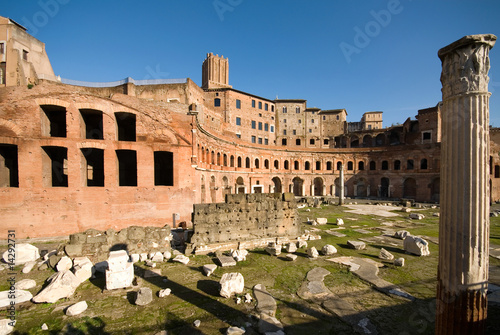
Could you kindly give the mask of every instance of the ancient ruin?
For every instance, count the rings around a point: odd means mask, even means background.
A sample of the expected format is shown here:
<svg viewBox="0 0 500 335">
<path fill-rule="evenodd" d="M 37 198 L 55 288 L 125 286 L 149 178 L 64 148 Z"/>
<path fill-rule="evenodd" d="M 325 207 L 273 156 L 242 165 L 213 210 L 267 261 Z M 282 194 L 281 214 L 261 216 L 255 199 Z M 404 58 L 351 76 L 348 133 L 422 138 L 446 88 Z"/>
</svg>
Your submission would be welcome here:
<svg viewBox="0 0 500 335">
<path fill-rule="evenodd" d="M 464 37 L 439 51 L 443 69 L 441 77 L 443 98 L 441 168 L 441 205 L 439 249 L 438 292 L 436 334 L 479 334 L 484 332 L 486 318 L 489 256 L 489 186 L 490 188 L 488 165 L 489 143 L 489 111 L 488 72 L 490 67 L 489 50 L 495 45 L 496 35 L 473 35 Z"/>
</svg>

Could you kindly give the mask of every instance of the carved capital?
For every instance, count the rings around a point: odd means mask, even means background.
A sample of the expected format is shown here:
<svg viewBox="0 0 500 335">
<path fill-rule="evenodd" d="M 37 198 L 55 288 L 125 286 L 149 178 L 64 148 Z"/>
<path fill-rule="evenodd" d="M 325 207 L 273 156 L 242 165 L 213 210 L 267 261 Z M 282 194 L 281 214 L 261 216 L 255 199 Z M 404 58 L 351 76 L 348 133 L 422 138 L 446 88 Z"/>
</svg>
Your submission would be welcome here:
<svg viewBox="0 0 500 335">
<path fill-rule="evenodd" d="M 491 34 L 484 35 L 474 35 L 466 36 L 455 42 L 439 50 L 438 55 L 442 62 L 442 72 L 441 77 L 443 100 L 461 94 L 474 92 L 479 93 L 487 93 L 489 80 L 488 73 L 490 68 L 489 55 L 489 51 L 494 45 L 496 41 L 496 36 Z"/>
</svg>

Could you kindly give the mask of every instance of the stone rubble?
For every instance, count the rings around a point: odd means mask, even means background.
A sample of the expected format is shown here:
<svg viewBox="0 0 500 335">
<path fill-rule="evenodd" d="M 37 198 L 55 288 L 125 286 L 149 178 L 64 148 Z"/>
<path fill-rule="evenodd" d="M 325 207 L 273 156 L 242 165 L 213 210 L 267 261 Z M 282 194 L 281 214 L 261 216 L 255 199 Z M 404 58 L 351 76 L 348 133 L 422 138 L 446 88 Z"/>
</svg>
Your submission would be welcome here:
<svg viewBox="0 0 500 335">
<path fill-rule="evenodd" d="M 135 304 L 140 306 L 144 306 L 152 302 L 153 298 L 151 289 L 147 287 L 141 287 L 137 293 L 137 298 L 136 296 Z"/>
<path fill-rule="evenodd" d="M 288 253 L 293 253 L 297 251 L 297 244 L 294 242 L 290 242 L 285 245 L 285 251 Z"/>
<path fill-rule="evenodd" d="M 78 315 L 84 312 L 88 307 L 86 301 L 81 301 L 67 308 L 65 315 L 72 316 Z"/>
<path fill-rule="evenodd" d="M 165 288 L 167 289 L 163 289 L 158 292 L 159 299 L 160 298 L 162 298 L 170 295 L 171 293 L 171 289 L 169 288 Z"/>
<path fill-rule="evenodd" d="M 217 265 L 215 264 L 207 264 L 203 266 L 203 271 L 207 277 L 211 275 L 217 268 Z"/>
<path fill-rule="evenodd" d="M 245 261 L 248 254 L 248 251 L 244 249 L 237 249 L 239 250 L 235 250 L 231 251 L 231 255 L 237 263 L 238 262 Z"/>
<path fill-rule="evenodd" d="M 307 255 L 311 258 L 316 258 L 320 255 L 319 254 L 316 248 L 314 247 L 312 247 L 307 250 Z"/>
<path fill-rule="evenodd" d="M 27 290 L 36 287 L 36 281 L 32 279 L 24 279 L 19 281 L 15 283 L 16 290 Z"/>
<path fill-rule="evenodd" d="M 233 257 L 221 254 L 217 256 L 217 259 L 221 267 L 236 266 L 237 264 L 236 260 Z"/>
<path fill-rule="evenodd" d="M 74 293 L 76 289 L 80 284 L 80 281 L 71 271 L 67 270 L 65 271 L 58 272 L 52 276 L 48 279 L 49 283 L 45 288 L 34 297 L 33 297 L 32 301 L 36 303 L 54 303 L 60 299 L 65 298 L 71 297 Z"/>
<path fill-rule="evenodd" d="M 428 242 L 422 238 L 414 236 L 407 236 L 404 240 L 404 250 L 409 253 L 419 256 L 426 256 L 430 255 L 430 253 L 428 247 Z"/>
<path fill-rule="evenodd" d="M 411 213 L 409 216 L 410 219 L 421 220 L 425 218 L 426 217 L 422 214 L 418 213 Z"/>
<path fill-rule="evenodd" d="M 404 240 L 407 237 L 405 236 L 409 236 L 411 235 L 408 231 L 404 230 L 400 230 L 402 231 L 398 231 L 394 233 L 394 237 L 398 239 Z"/>
<path fill-rule="evenodd" d="M 190 259 L 187 256 L 180 254 L 174 257 L 172 261 L 177 262 L 184 264 L 188 264 Z"/>
<path fill-rule="evenodd" d="M 76 257 L 73 261 L 73 272 L 78 279 L 82 282 L 83 282 L 89 279 L 93 276 L 95 270 L 92 263 L 88 257 Z"/>
<path fill-rule="evenodd" d="M 30 272 L 37 263 L 36 261 L 31 261 L 26 263 L 25 262 L 23 269 L 22 268 L 22 273 L 26 274 Z"/>
<path fill-rule="evenodd" d="M 405 259 L 403 258 L 398 258 L 394 260 L 394 265 L 396 266 L 403 267 L 405 262 Z"/>
<path fill-rule="evenodd" d="M 162 262 L 164 261 L 164 257 L 162 253 L 160 252 L 153 252 L 149 254 L 149 259 L 153 262 Z"/>
<path fill-rule="evenodd" d="M 383 248 L 382 247 L 379 254 L 379 258 L 383 260 L 392 260 L 394 259 L 394 255 L 393 255 L 385 249 Z"/>
<path fill-rule="evenodd" d="M 6 334 L 5 335 L 12 333 L 14 331 L 14 327 L 12 326 L 11 325 L 12 322 L 14 322 L 14 326 L 16 322 L 15 320 L 13 321 L 12 320 L 8 319 L 3 319 L 1 320 L 0 321 L 0 334 L 2 335 Z M 243 334 L 242 332 L 241 334 Z"/>
<path fill-rule="evenodd" d="M 322 254 L 326 256 L 329 256 L 334 254 L 337 253 L 337 250 L 333 245 L 327 244 L 323 246 L 322 250 Z"/>
<path fill-rule="evenodd" d="M 14 265 L 21 265 L 31 261 L 35 261 L 40 257 L 38 248 L 30 244 L 20 243 L 15 245 L 15 254 Z M 9 263 L 9 255 L 11 255 L 8 250 L 3 253 L 3 259 L 5 263 Z"/>
<path fill-rule="evenodd" d="M 222 297 L 229 298 L 234 294 L 241 294 L 244 289 L 244 280 L 243 276 L 239 273 L 224 273 L 220 281 L 220 294 Z"/>
<path fill-rule="evenodd" d="M 347 243 L 348 247 L 352 249 L 358 250 L 362 250 L 366 248 L 366 244 L 365 243 L 360 241 L 348 240 Z"/>
<path fill-rule="evenodd" d="M 294 261 L 296 260 L 298 256 L 295 254 L 288 253 L 290 254 L 286 254 L 285 259 L 286 257 L 286 260 L 290 261 Z"/>
<path fill-rule="evenodd" d="M 18 304 L 28 301 L 30 301 L 33 297 L 33 296 L 29 291 L 16 288 L 15 293 L 15 303 Z M 8 291 L 1 291 L 0 294 L 0 308 L 3 308 L 9 306 L 12 299 L 8 296 L 12 295 L 12 291 L 6 290 Z"/>
<path fill-rule="evenodd" d="M 342 218 L 337 218 L 336 220 L 336 224 L 337 226 L 341 226 L 344 225 L 344 222 Z"/>
<path fill-rule="evenodd" d="M 61 271 L 65 271 L 69 270 L 73 267 L 73 263 L 71 259 L 67 256 L 63 256 L 59 261 L 56 266 L 56 269 L 59 273 Z"/>
<path fill-rule="evenodd" d="M 274 242 L 270 242 L 266 248 L 265 247 L 265 251 L 269 254 L 273 256 L 277 256 L 281 254 L 282 246 L 281 244 L 278 244 Z"/>
</svg>

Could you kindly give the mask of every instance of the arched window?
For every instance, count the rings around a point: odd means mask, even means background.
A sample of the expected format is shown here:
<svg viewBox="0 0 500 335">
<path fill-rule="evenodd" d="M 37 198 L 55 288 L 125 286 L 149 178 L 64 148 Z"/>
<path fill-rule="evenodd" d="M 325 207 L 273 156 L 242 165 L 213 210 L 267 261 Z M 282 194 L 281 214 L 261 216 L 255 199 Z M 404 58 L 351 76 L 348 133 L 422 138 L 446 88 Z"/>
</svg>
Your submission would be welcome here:
<svg viewBox="0 0 500 335">
<path fill-rule="evenodd" d="M 315 169 L 317 170 L 321 170 L 321 161 L 316 161 L 316 165 Z"/>
<path fill-rule="evenodd" d="M 285 146 L 287 145 L 287 140 L 288 139 L 284 138 L 282 140 L 282 145 Z"/>
<path fill-rule="evenodd" d="M 330 161 L 328 161 L 326 165 L 326 169 L 329 171 L 333 170 L 332 169 L 332 162 Z"/>
<path fill-rule="evenodd" d="M 230 157 L 230 167 L 234 167 L 234 157 L 232 154 Z"/>
<path fill-rule="evenodd" d="M 305 164 L 305 170 L 310 170 L 310 162 L 306 161 Z"/>
<path fill-rule="evenodd" d="M 242 167 L 242 159 L 241 157 L 237 157 L 237 167 L 240 168 Z"/>
<path fill-rule="evenodd" d="M 351 161 L 349 161 L 347 165 L 347 170 L 353 170 L 353 162 Z"/>
<path fill-rule="evenodd" d="M 296 161 L 294 161 L 294 170 L 299 170 L 299 163 L 296 159 Z"/>
<path fill-rule="evenodd" d="M 255 162 L 254 167 L 257 169 L 261 168 L 260 167 L 260 163 L 259 159 L 255 159 Z"/>
<path fill-rule="evenodd" d="M 342 162 L 338 161 L 340 162 L 337 162 L 337 170 L 340 171 L 342 167 Z"/>
<path fill-rule="evenodd" d="M 399 160 L 395 160 L 394 163 L 394 170 L 400 170 L 401 168 L 401 161 Z"/>
<path fill-rule="evenodd" d="M 376 170 L 376 162 L 374 161 L 370 161 L 369 167 L 370 165 L 370 170 Z"/>
<path fill-rule="evenodd" d="M 213 150 L 211 153 L 211 164 L 215 164 L 215 154 Z"/>
<path fill-rule="evenodd" d="M 296 145 L 299 146 L 301 145 L 301 140 L 300 139 L 296 139 Z"/>
<path fill-rule="evenodd" d="M 279 162 L 280 161 L 276 160 L 274 162 L 274 167 L 275 169 L 279 169 Z"/>
<path fill-rule="evenodd" d="M 219 165 L 220 167 L 221 163 L 221 157 L 220 153 L 217 153 L 217 165 Z"/>
<path fill-rule="evenodd" d="M 264 162 L 264 167 L 265 169 L 269 169 L 269 160 L 266 159 Z"/>
<path fill-rule="evenodd" d="M 228 164 L 227 159 L 227 154 L 223 154 L 223 166 L 227 166 L 228 165 L 227 162 Z"/>
<path fill-rule="evenodd" d="M 245 166 L 246 168 L 250 168 L 250 158 L 247 157 L 245 161 Z"/>
<path fill-rule="evenodd" d="M 384 160 L 383 162 L 382 160 L 382 164 L 381 169 L 384 170 L 388 170 L 388 161 Z"/>
<path fill-rule="evenodd" d="M 358 162 L 358 170 L 362 171 L 363 169 L 364 171 L 364 163 L 365 162 L 362 161 Z"/>
<path fill-rule="evenodd" d="M 290 161 L 286 160 L 284 162 L 284 169 L 287 170 L 289 169 L 289 162 Z"/>
<path fill-rule="evenodd" d="M 424 170 L 428 168 L 428 164 L 427 159 L 425 159 L 425 158 L 421 160 L 420 163 L 420 169 Z"/>
</svg>

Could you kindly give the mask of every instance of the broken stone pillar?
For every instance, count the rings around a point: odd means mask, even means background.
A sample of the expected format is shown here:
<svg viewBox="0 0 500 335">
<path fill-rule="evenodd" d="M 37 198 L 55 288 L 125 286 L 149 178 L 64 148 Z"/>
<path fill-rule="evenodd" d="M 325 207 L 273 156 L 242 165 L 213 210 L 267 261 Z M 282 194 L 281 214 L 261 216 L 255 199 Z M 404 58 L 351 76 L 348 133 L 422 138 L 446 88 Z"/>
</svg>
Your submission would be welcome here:
<svg viewBox="0 0 500 335">
<path fill-rule="evenodd" d="M 439 254 L 436 329 L 436 334 L 480 334 L 484 332 L 487 308 L 487 293 L 489 242 L 489 184 L 488 180 L 489 132 L 489 112 L 488 71 L 490 67 L 488 55 L 496 40 L 495 35 L 473 35 L 465 37 L 439 50 L 438 55 L 442 62 L 442 72 L 441 77 L 443 102 L 442 117 L 441 168 L 441 207 L 439 235 Z"/>
<path fill-rule="evenodd" d="M 134 278 L 134 272 L 133 263 L 129 261 L 129 257 L 128 253 L 124 250 L 119 250 L 117 251 L 110 251 L 108 261 L 108 267 L 106 271 L 106 289 L 109 290 L 121 288 L 126 288 L 131 286 Z"/>
<path fill-rule="evenodd" d="M 339 180 L 340 178 L 340 188 L 339 201 L 339 205 L 343 205 L 344 203 L 344 168 L 343 164 L 341 164 L 340 175 Z"/>
</svg>

